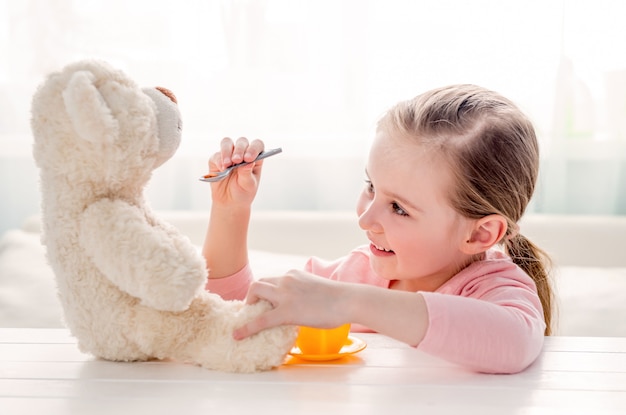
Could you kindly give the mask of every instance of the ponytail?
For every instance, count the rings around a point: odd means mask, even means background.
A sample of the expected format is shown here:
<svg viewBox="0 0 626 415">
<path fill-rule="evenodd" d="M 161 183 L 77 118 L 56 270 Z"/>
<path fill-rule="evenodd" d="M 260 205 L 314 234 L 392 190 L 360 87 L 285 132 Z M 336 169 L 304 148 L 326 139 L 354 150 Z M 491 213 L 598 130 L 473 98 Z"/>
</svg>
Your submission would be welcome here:
<svg viewBox="0 0 626 415">
<path fill-rule="evenodd" d="M 545 335 L 547 336 L 552 333 L 552 313 L 553 293 L 549 277 L 551 265 L 551 261 L 548 255 L 524 236 L 520 234 L 515 234 L 505 240 L 504 245 L 506 252 L 518 266 L 530 276 L 535 282 L 539 298 L 543 308 L 544 320 L 546 324 Z"/>
</svg>

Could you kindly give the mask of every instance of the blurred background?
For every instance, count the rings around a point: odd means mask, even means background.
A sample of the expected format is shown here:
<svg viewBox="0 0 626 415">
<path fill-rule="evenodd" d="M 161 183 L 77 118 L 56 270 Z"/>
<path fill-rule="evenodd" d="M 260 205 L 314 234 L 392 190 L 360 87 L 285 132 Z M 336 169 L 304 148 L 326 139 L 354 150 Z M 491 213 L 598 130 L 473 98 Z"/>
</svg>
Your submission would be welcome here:
<svg viewBox="0 0 626 415">
<path fill-rule="evenodd" d="M 155 173 L 147 191 L 153 209 L 209 210 L 210 202 L 209 186 L 196 179 L 207 171 L 207 160 L 224 136 L 265 139 L 267 147 L 283 147 L 283 154 L 267 160 L 255 210 L 351 210 L 363 185 L 365 160 L 377 119 L 395 102 L 412 97 L 428 89 L 452 83 L 474 83 L 496 90 L 515 101 L 534 121 L 541 142 L 542 167 L 538 190 L 529 210 L 540 213 L 626 215 L 626 52 L 626 2 L 619 0 L 442 0 L 438 1 L 400 0 L 113 0 L 0 0 L 0 232 L 20 226 L 26 217 L 39 213 L 38 173 L 31 156 L 30 99 L 46 75 L 79 58 L 101 58 L 124 70 L 141 85 L 163 85 L 176 93 L 184 120 L 183 142 L 176 156 Z"/>
</svg>

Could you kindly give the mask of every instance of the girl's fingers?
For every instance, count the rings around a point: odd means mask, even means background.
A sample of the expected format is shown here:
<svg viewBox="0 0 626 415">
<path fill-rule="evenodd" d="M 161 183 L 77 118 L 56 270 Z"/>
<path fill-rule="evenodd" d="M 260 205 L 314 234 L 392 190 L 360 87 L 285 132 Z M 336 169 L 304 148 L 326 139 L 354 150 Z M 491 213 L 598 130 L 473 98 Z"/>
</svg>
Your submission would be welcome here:
<svg viewBox="0 0 626 415">
<path fill-rule="evenodd" d="M 236 329 L 233 333 L 233 337 L 237 340 L 243 339 L 259 332 L 265 329 L 277 326 L 286 323 L 281 320 L 281 316 L 285 312 L 282 310 L 278 310 L 279 305 L 277 298 L 279 294 L 277 291 L 277 286 L 270 281 L 277 280 L 273 278 L 265 278 L 255 282 L 250 287 L 245 302 L 248 304 L 253 304 L 262 300 L 269 302 L 273 308 L 265 312 L 243 326 Z"/>
<path fill-rule="evenodd" d="M 251 142 L 245 137 L 239 137 L 235 142 L 229 137 L 224 137 L 221 141 L 220 145 L 221 161 L 221 167 L 223 168 L 246 161 L 247 162 L 253 161 L 264 149 L 264 145 L 263 141 L 256 139 Z M 261 162 L 254 164 L 260 166 Z"/>
<path fill-rule="evenodd" d="M 223 169 L 222 157 L 222 153 L 214 153 L 209 159 L 208 163 L 209 171 L 219 170 Z"/>
<path fill-rule="evenodd" d="M 245 137 L 239 137 L 236 141 L 234 147 L 232 155 L 232 164 L 236 164 L 240 163 L 244 161 L 244 156 L 249 146 L 249 140 Z"/>
<path fill-rule="evenodd" d="M 233 331 L 233 338 L 236 340 L 241 340 L 253 335 L 259 332 L 268 328 L 278 326 L 282 324 L 279 320 L 277 320 L 278 315 L 274 312 L 274 308 L 260 315 L 255 319 L 241 327 L 238 328 Z"/>
<path fill-rule="evenodd" d="M 263 151 L 265 147 L 263 141 L 256 139 L 254 139 L 249 145 L 245 153 L 244 157 L 244 161 L 252 161 Z M 261 165 L 261 160 L 259 163 L 254 163 L 257 165 Z"/>
<path fill-rule="evenodd" d="M 220 146 L 221 160 L 222 164 L 222 168 L 232 165 L 232 157 L 234 146 L 233 140 L 229 137 L 224 137 L 221 141 Z"/>
<path fill-rule="evenodd" d="M 275 294 L 276 286 L 266 280 L 260 280 L 251 284 L 248 291 L 245 302 L 248 304 L 253 304 L 261 300 L 267 300 L 274 308 L 276 305 L 276 296 Z"/>
</svg>

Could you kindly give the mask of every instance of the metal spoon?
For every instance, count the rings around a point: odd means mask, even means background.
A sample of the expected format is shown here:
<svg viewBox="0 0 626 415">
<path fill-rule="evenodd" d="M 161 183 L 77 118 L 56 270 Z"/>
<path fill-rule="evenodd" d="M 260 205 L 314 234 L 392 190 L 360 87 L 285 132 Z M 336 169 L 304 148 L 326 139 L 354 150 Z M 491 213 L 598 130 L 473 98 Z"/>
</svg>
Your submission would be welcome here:
<svg viewBox="0 0 626 415">
<path fill-rule="evenodd" d="M 200 181 L 210 182 L 214 182 L 219 181 L 225 178 L 230 174 L 232 170 L 238 167 L 246 165 L 257 161 L 271 156 L 282 152 L 282 147 L 273 149 L 261 152 L 253 161 L 249 162 L 244 162 L 233 165 L 220 172 L 212 172 L 199 178 Z"/>
</svg>

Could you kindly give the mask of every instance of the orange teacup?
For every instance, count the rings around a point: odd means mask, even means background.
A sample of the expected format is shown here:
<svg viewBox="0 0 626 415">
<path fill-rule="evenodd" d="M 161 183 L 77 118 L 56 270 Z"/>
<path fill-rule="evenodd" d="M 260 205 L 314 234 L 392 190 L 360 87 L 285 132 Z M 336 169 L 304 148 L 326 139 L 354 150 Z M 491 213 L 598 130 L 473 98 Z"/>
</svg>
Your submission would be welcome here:
<svg viewBox="0 0 626 415">
<path fill-rule="evenodd" d="M 317 355 L 332 354 L 339 353 L 343 346 L 346 344 L 350 330 L 350 324 L 345 324 L 338 327 L 329 329 L 324 329 L 301 326 L 299 328 L 299 333 L 295 343 L 303 354 Z"/>
</svg>

